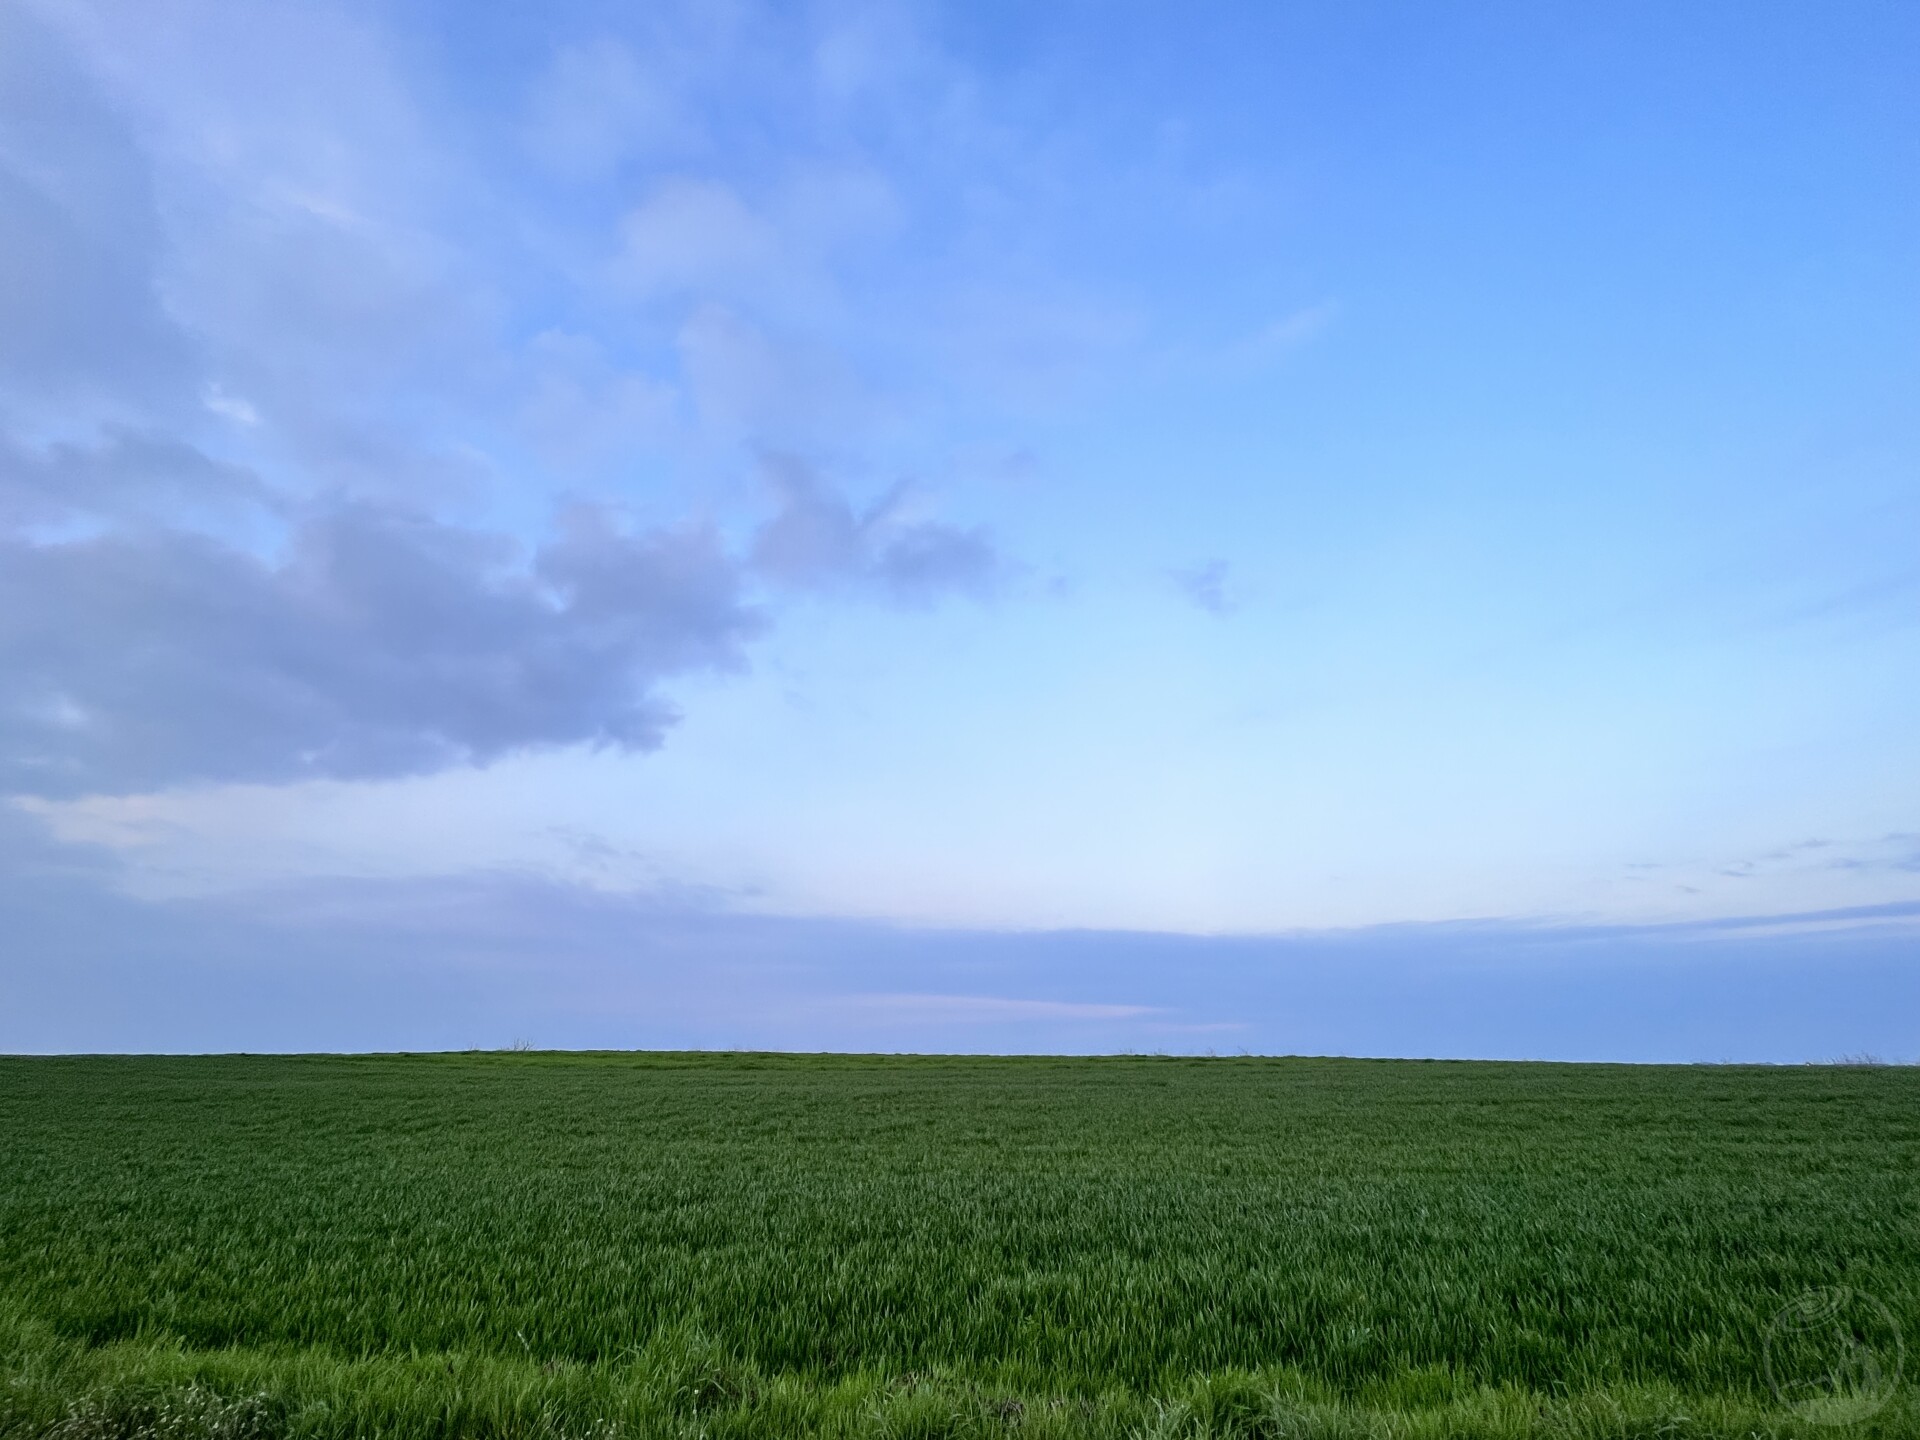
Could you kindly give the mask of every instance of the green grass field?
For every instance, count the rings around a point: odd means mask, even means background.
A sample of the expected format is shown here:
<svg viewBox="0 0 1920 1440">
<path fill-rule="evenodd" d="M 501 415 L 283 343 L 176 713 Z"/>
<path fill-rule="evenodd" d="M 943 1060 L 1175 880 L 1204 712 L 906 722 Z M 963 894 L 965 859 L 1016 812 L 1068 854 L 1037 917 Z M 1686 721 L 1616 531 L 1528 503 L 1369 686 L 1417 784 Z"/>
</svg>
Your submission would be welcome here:
<svg viewBox="0 0 1920 1440">
<path fill-rule="evenodd" d="M 1920 1435 L 1912 1379 L 1896 1380 L 1900 1334 L 1920 1340 L 1920 1070 L 1877 1068 L 1656 1068 L 1262 1059 L 1045 1059 L 469 1054 L 410 1058 L 0 1059 L 0 1435 L 1240 1435 L 1547 1436 Z M 1798 1323 L 1806 1292 L 1846 1286 L 1848 1334 Z"/>
</svg>

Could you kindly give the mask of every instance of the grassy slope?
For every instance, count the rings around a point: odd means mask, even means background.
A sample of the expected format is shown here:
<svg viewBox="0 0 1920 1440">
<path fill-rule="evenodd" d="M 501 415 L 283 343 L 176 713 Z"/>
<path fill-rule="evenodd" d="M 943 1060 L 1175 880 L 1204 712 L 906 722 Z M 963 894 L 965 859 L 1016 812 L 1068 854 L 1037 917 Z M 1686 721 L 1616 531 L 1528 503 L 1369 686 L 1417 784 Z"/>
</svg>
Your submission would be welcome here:
<svg viewBox="0 0 1920 1440">
<path fill-rule="evenodd" d="M 1303 1434 L 1390 1423 L 1465 1434 L 1678 1432 L 1798 1432 L 1759 1378 L 1768 1320 L 1805 1288 L 1845 1283 L 1872 1295 L 1920 1339 L 1920 1071 L 1658 1069 L 1287 1060 L 1026 1060 L 701 1056 L 0 1060 L 0 1371 L 0 1429 L 112 1433 L 150 1394 L 146 1431 L 581 1432 L 607 1417 L 638 1431 L 1125 1434 L 1152 1427 Z M 1862 1433 L 1920 1434 L 1910 1385 Z"/>
</svg>

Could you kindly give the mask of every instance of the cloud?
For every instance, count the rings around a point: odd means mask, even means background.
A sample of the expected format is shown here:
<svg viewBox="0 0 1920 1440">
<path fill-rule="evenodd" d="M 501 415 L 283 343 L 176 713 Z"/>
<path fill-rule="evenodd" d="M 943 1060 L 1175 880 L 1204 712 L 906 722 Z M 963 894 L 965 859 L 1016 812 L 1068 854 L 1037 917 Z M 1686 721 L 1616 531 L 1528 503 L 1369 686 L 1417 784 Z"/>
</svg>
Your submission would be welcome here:
<svg viewBox="0 0 1920 1440">
<path fill-rule="evenodd" d="M 813 449 L 841 441 L 871 416 L 872 406 L 866 390 L 839 354 L 826 346 L 772 336 L 762 327 L 721 305 L 700 305 L 678 328 L 676 346 L 688 392 L 707 434 L 748 447 Z"/>
<path fill-rule="evenodd" d="M 884 95 L 918 80 L 924 83 L 934 78 L 937 67 L 909 10 L 902 7 L 869 6 L 834 13 L 834 24 L 814 43 L 812 57 L 814 74 L 824 94 L 843 105 L 874 94 Z M 911 97 L 924 104 L 923 94 Z"/>
<path fill-rule="evenodd" d="M 82 518 L 156 518 L 185 510 L 229 513 L 276 503 L 267 488 L 248 469 L 212 459 L 195 447 L 164 433 L 111 424 L 91 442 L 60 441 L 33 451 L 0 432 L 0 530 L 66 522 Z"/>
<path fill-rule="evenodd" d="M 861 145 L 832 142 L 720 90 L 737 71 L 730 46 L 762 43 L 694 11 L 535 57 L 504 121 L 553 175 L 602 179 L 644 161 L 652 173 L 599 204 L 553 203 L 553 181 L 483 142 L 412 48 L 359 8 L 320 4 L 274 21 L 218 4 L 178 14 L 82 4 L 0 8 L 0 794 L 68 796 L 207 783 L 395 776 L 480 763 L 526 748 L 583 744 L 642 750 L 657 745 L 676 716 L 661 687 L 678 675 L 735 668 L 767 619 L 746 598 L 755 582 L 913 603 L 989 588 L 1004 567 L 985 533 L 918 515 L 904 486 L 858 515 L 820 481 L 794 480 L 744 563 L 705 525 L 636 530 L 588 505 L 543 533 L 556 497 L 586 492 L 657 504 L 768 448 L 858 451 L 876 413 L 856 347 L 869 306 L 840 306 L 840 260 L 900 232 L 904 200 Z M 754 163 L 727 165 L 726 117 L 778 137 Z M 609 304 L 607 255 L 632 301 Z M 813 86 L 812 50 L 802 46 L 795 83 Z M 870 285 L 872 267 L 847 264 L 847 281 Z M 858 80 L 849 50 L 832 73 Z"/>
<path fill-rule="evenodd" d="M 1671 1061 L 1818 1059 L 1865 1051 L 1911 1058 L 1920 975 L 1912 963 L 1913 906 L 1757 919 L 1751 926 L 1699 928 L 1455 924 L 1236 938 L 1117 932 L 973 932 L 729 913 L 706 897 L 667 890 L 624 894 L 501 871 L 401 880 L 312 879 L 295 886 L 193 899 L 138 900 L 118 889 L 114 860 L 88 847 L 54 845 L 29 816 L 0 805 L 0 1052 L 427 1049 L 502 1044 L 520 1035 L 551 1046 L 1057 1052 L 1204 1048 L 1224 1034 L 1255 1052 Z"/>
<path fill-rule="evenodd" d="M 1907 873 L 1920 873 L 1920 834 L 1908 832 L 1891 832 L 1873 841 L 1860 843 L 1850 848 L 1852 853 L 1840 855 L 1826 862 L 1829 868 L 1860 871 L 1889 871 Z"/>
<path fill-rule="evenodd" d="M 1761 880 L 1776 894 L 1785 878 L 1827 872 L 1850 872 L 1863 876 L 1920 872 L 1920 833 L 1894 832 L 1868 837 L 1812 837 L 1780 845 L 1764 852 L 1688 862 L 1641 863 L 1628 868 L 1639 871 L 1669 870 L 1697 879 L 1708 875 L 1734 881 Z"/>
<path fill-rule="evenodd" d="M 656 747 L 676 714 L 654 687 L 672 674 L 740 667 L 743 644 L 763 622 L 741 599 L 738 572 L 710 528 L 626 532 L 604 511 L 580 508 L 523 564 L 512 541 L 388 506 L 340 502 L 297 522 L 276 562 L 201 534 L 177 530 L 112 531 L 55 544 L 0 538 L 0 792 L 52 795 L 131 791 L 199 781 L 391 776 L 490 760 L 522 748 L 585 742 L 636 750 Z"/>
<path fill-rule="evenodd" d="M 1216 616 L 1224 616 L 1236 608 L 1228 590 L 1228 563 L 1217 558 L 1169 572 L 1169 577 L 1182 595 L 1197 607 Z"/>
<path fill-rule="evenodd" d="M 793 588 L 820 589 L 849 584 L 874 587 L 903 604 L 926 604 L 946 593 L 988 594 L 1004 570 L 1003 562 L 984 531 L 909 517 L 909 488 L 897 485 L 864 511 L 858 511 L 810 467 L 790 457 L 772 457 L 766 463 L 767 476 L 780 501 L 776 514 L 760 528 L 752 544 L 751 561 L 756 569 L 775 583 Z"/>
<path fill-rule="evenodd" d="M 534 336 L 526 348 L 525 363 L 530 376 L 529 391 L 518 412 L 522 427 L 545 467 L 576 472 L 631 459 L 636 452 L 674 433 L 681 397 L 677 388 L 648 373 L 615 365 L 602 345 L 589 336 L 551 329 Z"/>
<path fill-rule="evenodd" d="M 568 179 L 585 180 L 605 176 L 630 160 L 701 148 L 704 140 L 700 127 L 658 68 L 641 63 L 631 47 L 609 36 L 585 44 L 561 46 L 530 88 L 524 137 L 528 150 L 545 166 Z"/>
<path fill-rule="evenodd" d="M 1134 1019 L 1156 1013 L 1157 1007 L 1143 1005 L 1051 1000 L 981 995 L 922 994 L 881 994 L 845 996 L 845 1004 L 856 1011 L 870 1011 L 883 1018 L 984 1023 L 1015 1021 L 1105 1021 Z"/>
<path fill-rule="evenodd" d="M 55 38 L 20 6 L 0 6 L 0 390 L 34 400 L 112 406 L 128 394 L 151 400 L 178 388 L 173 378 L 189 362 L 192 346 L 164 312 L 157 293 L 155 254 L 161 231 L 145 162 L 123 125 Z"/>
<path fill-rule="evenodd" d="M 694 292 L 705 295 L 735 292 L 776 265 L 782 252 L 775 228 L 751 209 L 729 186 L 714 180 L 680 177 L 661 182 L 642 203 L 629 212 L 622 226 L 623 246 L 615 268 L 621 284 L 633 292 L 647 297 Z"/>
<path fill-rule="evenodd" d="M 243 397 L 231 394 L 217 382 L 210 382 L 203 388 L 202 401 L 208 410 L 234 424 L 251 427 L 260 424 L 260 416 L 254 406 Z"/>
</svg>

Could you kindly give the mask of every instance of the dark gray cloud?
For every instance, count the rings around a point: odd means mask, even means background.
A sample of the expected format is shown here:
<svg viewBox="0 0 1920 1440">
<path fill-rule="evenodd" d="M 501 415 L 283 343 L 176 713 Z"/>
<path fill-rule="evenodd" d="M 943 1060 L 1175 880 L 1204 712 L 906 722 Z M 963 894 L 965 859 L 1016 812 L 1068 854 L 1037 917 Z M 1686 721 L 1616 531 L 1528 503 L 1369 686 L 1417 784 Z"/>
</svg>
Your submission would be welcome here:
<svg viewBox="0 0 1920 1440">
<path fill-rule="evenodd" d="M 985 596 L 1003 576 L 1005 565 L 984 530 L 908 518 L 905 509 L 911 497 L 907 486 L 896 486 L 865 510 L 858 510 L 810 466 L 789 457 L 767 460 L 766 474 L 779 502 L 776 514 L 756 533 L 751 556 L 754 567 L 774 583 L 795 588 L 825 588 L 850 585 L 873 587 L 902 604 L 925 604 L 951 592 Z"/>
<path fill-rule="evenodd" d="M 671 674 L 740 666 L 742 644 L 762 623 L 741 598 L 737 568 L 707 528 L 629 533 L 601 511 L 579 510 L 528 559 L 505 537 L 459 528 L 392 507 L 340 502 L 295 522 L 275 560 L 183 529 L 119 529 L 54 544 L 0 536 L 0 792 L 52 795 L 134 791 L 193 781 L 392 776 L 487 760 L 524 747 L 588 742 L 641 750 L 657 745 L 675 713 L 654 687 Z"/>
<path fill-rule="evenodd" d="M 0 530 L 68 522 L 81 518 L 156 519 L 188 513 L 229 515 L 255 508 L 276 509 L 275 496 L 249 469 L 213 459 L 194 446 L 161 432 L 110 425 L 88 443 L 57 442 L 35 451 L 0 433 Z"/>
</svg>

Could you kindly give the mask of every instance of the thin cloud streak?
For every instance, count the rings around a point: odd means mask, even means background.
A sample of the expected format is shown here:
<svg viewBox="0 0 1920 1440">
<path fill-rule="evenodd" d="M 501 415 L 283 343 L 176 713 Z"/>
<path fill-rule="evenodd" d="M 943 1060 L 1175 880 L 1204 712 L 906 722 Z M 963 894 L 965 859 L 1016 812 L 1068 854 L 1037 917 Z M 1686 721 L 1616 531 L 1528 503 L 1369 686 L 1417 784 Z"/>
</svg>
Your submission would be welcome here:
<svg viewBox="0 0 1920 1440">
<path fill-rule="evenodd" d="M 878 1019 L 977 1023 L 1019 1021 L 1128 1020 L 1158 1013 L 1157 1007 L 1123 1004 L 1027 999 L 1002 996 L 901 993 L 897 994 L 858 994 L 824 1002 L 829 1009 L 840 1004 L 857 1011 L 873 1011 Z"/>
</svg>

